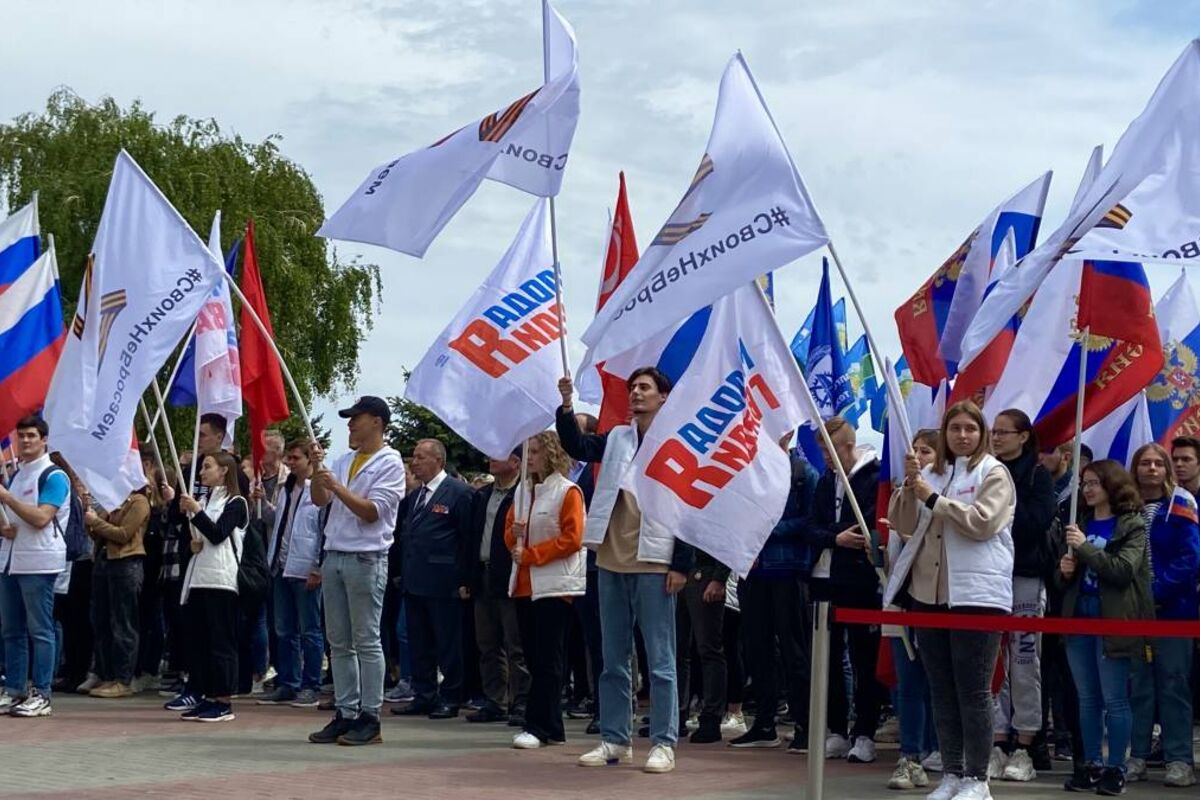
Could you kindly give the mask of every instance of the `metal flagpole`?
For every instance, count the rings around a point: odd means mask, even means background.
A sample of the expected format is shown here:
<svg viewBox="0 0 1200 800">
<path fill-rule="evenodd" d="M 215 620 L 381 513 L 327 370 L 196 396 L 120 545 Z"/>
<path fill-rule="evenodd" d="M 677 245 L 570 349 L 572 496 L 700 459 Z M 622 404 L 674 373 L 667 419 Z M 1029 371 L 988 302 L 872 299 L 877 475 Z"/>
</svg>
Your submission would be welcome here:
<svg viewBox="0 0 1200 800">
<path fill-rule="evenodd" d="M 823 792 L 829 675 L 829 660 L 830 634 L 829 627 L 830 605 L 829 601 L 819 601 L 814 611 L 811 651 L 810 710 L 808 723 L 807 789 L 806 800 L 822 800 Z"/>
<path fill-rule="evenodd" d="M 163 412 L 162 420 L 166 435 L 169 452 L 171 456 L 173 466 L 176 470 L 176 474 L 182 476 L 182 471 L 180 464 L 169 421 L 169 417 Z M 151 385 L 155 398 L 161 411 L 164 407 L 164 401 L 162 393 L 158 385 L 157 378 L 153 378 Z M 186 494 L 191 494 L 191 487 L 189 486 L 184 489 Z M 193 456 L 193 465 L 196 459 Z"/>
<path fill-rule="evenodd" d="M 201 420 L 201 415 L 199 406 L 199 402 L 197 399 L 196 416 L 194 427 L 192 455 L 188 480 L 189 494 L 195 486 L 197 472 L 201 458 L 198 450 Z M 183 480 L 182 474 L 179 479 Z"/>
<path fill-rule="evenodd" d="M 563 308 L 562 275 L 558 252 L 555 197 L 549 196 L 549 205 L 553 265 L 560 348 L 564 377 L 570 377 L 570 370 L 566 338 L 565 308 Z M 542 0 L 543 24 L 543 43 L 544 83 L 550 82 L 550 61 L 548 28 L 549 24 L 549 7 L 546 0 Z"/>
<path fill-rule="evenodd" d="M 166 480 L 166 472 L 160 449 L 157 441 L 157 437 L 152 423 L 150 415 L 143 399 L 139 398 L 139 407 L 143 416 L 144 421 L 148 426 L 148 437 L 154 453 L 156 463 L 158 468 L 162 473 L 164 481 Z"/>
<path fill-rule="evenodd" d="M 1080 336 L 1080 366 L 1077 393 L 1075 421 L 1075 435 L 1072 452 L 1072 461 L 1073 475 L 1071 483 L 1071 490 L 1069 524 L 1073 525 L 1077 524 L 1078 512 L 1080 476 L 1081 471 L 1079 467 L 1081 455 L 1086 378 L 1087 357 L 1090 340 L 1090 326 L 1083 329 Z"/>
</svg>

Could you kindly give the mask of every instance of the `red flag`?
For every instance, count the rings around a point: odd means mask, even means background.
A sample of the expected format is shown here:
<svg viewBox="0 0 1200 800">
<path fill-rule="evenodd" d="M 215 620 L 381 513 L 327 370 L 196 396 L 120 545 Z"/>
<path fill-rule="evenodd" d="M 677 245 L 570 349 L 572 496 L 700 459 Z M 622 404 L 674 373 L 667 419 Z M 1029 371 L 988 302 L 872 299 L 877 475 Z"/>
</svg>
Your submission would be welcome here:
<svg viewBox="0 0 1200 800">
<path fill-rule="evenodd" d="M 597 313 L 605 305 L 609 298 L 637 263 L 639 256 L 635 233 L 628 202 L 624 175 L 622 171 L 619 175 L 619 189 L 597 304 Z M 628 393 L 625 379 L 605 372 L 602 363 L 596 366 L 600 374 L 603 394 L 599 415 L 598 432 L 602 433 L 629 421 Z"/>
<path fill-rule="evenodd" d="M 249 312 L 247 305 L 258 315 L 272 341 L 274 334 L 256 257 L 254 242 L 254 224 L 250 219 L 245 237 L 241 286 L 246 299 L 240 311 L 240 353 L 243 399 L 248 410 L 253 464 L 257 471 L 265 450 L 263 435 L 269 425 L 287 419 L 290 415 L 281 369 L 270 343 L 264 337 Z"/>
</svg>

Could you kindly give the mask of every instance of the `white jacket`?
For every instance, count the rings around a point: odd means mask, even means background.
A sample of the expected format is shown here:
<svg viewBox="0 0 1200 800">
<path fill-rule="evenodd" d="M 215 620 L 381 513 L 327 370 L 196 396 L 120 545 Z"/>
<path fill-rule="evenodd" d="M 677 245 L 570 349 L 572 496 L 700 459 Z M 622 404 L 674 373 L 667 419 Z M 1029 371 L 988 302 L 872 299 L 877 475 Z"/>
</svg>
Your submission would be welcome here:
<svg viewBox="0 0 1200 800">
<path fill-rule="evenodd" d="M 560 520 L 561 510 L 568 491 L 572 489 L 579 490 L 576 485 L 557 473 L 553 473 L 544 481 L 533 488 L 533 501 L 530 509 L 528 490 L 524 485 L 518 490 L 523 493 L 522 506 L 531 510 L 528 520 L 526 547 L 557 538 L 561 533 Z M 583 548 L 565 558 L 555 560 L 543 565 L 529 565 L 532 600 L 548 597 L 583 596 L 586 591 L 586 560 Z M 519 565 L 513 563 L 510 587 L 515 586 Z"/>
<path fill-rule="evenodd" d="M 66 570 L 66 544 L 62 534 L 55 527 L 54 521 L 40 530 L 31 526 L 6 507 L 5 512 L 17 531 L 16 538 L 12 540 L 0 537 L 0 573 L 16 575 L 21 574 L 56 574 Z M 54 466 L 47 453 L 37 460 L 21 464 L 8 489 L 18 501 L 34 506 L 38 505 L 38 479 L 45 470 Z M 65 530 L 70 514 L 70 496 L 59 508 L 55 517 L 61 530 Z"/>
<path fill-rule="evenodd" d="M 181 594 L 181 604 L 186 603 L 191 589 L 195 588 L 228 590 L 237 593 L 238 589 L 237 579 L 240 555 L 243 550 L 245 527 L 239 527 L 226 539 L 215 545 L 193 528 L 192 537 L 202 542 L 202 549 L 193 555 L 188 565 Z M 230 498 L 223 487 L 216 487 L 209 495 L 201 512 L 215 523 L 229 502 L 247 503 L 242 497 Z M 249 519 L 249 508 L 246 504 L 246 519 Z"/>
<path fill-rule="evenodd" d="M 603 543 L 608 531 L 609 520 L 618 498 L 621 480 L 630 468 L 638 447 L 636 428 L 630 424 L 614 427 L 608 434 L 601 467 L 585 527 L 584 544 L 590 549 L 596 549 Z M 638 561 L 670 565 L 674 553 L 675 537 L 671 531 L 659 524 L 651 522 L 642 515 L 638 549 Z"/>
<path fill-rule="evenodd" d="M 350 552 L 387 552 L 393 544 L 399 506 L 405 494 L 405 474 L 402 458 L 397 451 L 386 445 L 368 459 L 353 479 L 349 479 L 349 471 L 355 455 L 353 451 L 345 454 L 336 461 L 331 470 L 338 481 L 356 495 L 367 498 L 377 507 L 378 517 L 375 522 L 369 523 L 359 518 L 343 503 L 335 497 L 331 501 L 331 508 L 325 528 L 325 547 L 327 551 Z"/>
<path fill-rule="evenodd" d="M 929 466 L 921 474 L 939 496 L 932 512 L 923 505 L 919 506 L 917 523 L 909 542 L 905 544 L 893 569 L 884 598 L 884 605 L 892 604 L 900 590 L 905 586 L 922 541 L 935 519 L 941 521 L 946 551 L 949 606 L 970 606 L 992 608 L 1011 613 L 1014 548 L 1011 535 L 1012 519 L 1016 501 L 1014 489 L 1007 516 L 994 535 L 982 540 L 964 535 L 947 515 L 950 504 L 974 505 L 978 488 L 992 470 L 999 468 L 1007 475 L 1007 470 L 999 460 L 987 454 L 972 470 L 966 457 L 959 457 L 946 475 L 936 475 Z"/>
<path fill-rule="evenodd" d="M 300 496 L 295 508 L 294 516 L 289 514 L 289 531 L 284 532 L 287 542 L 286 558 L 283 565 L 282 574 L 284 578 L 307 578 L 317 564 L 320 553 L 320 517 L 321 509 L 314 504 L 311 497 L 311 480 L 305 480 L 302 486 L 293 487 L 293 492 L 299 492 Z M 274 525 L 269 540 L 267 558 L 268 567 L 274 563 L 280 527 L 283 521 L 288 496 L 285 489 L 280 489 Z"/>
</svg>

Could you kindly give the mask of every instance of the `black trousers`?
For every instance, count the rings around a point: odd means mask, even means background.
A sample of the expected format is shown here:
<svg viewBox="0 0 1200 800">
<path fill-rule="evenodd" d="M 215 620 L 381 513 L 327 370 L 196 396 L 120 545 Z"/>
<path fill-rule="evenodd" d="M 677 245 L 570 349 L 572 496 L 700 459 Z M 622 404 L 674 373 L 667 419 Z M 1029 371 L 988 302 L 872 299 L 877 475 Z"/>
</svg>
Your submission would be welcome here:
<svg viewBox="0 0 1200 800">
<path fill-rule="evenodd" d="M 777 652 L 782 663 L 790 712 L 800 730 L 807 726 L 811 665 L 811 609 L 806 586 L 796 577 L 754 577 L 738 581 L 738 593 L 744 664 L 750 677 L 757 709 L 754 727 L 764 730 L 774 730 L 776 722 L 776 712 L 780 695 L 780 673 L 777 667 Z M 840 666 L 831 676 L 831 684 L 842 675 Z"/>
<path fill-rule="evenodd" d="M 463 602 L 455 597 L 424 597 L 409 594 L 405 599 L 405 605 L 413 678 L 412 683 L 416 704 L 432 707 L 440 703 L 457 706 L 463 702 Z M 443 675 L 440 687 L 437 680 L 439 668 Z"/>
<path fill-rule="evenodd" d="M 160 671 L 165 639 L 162 585 L 156 580 L 157 570 L 150 572 L 151 562 L 147 561 L 144 566 L 146 569 L 139 604 L 139 631 L 138 654 L 135 673 L 139 675 L 158 675 Z"/>
<path fill-rule="evenodd" d="M 139 640 L 139 603 L 143 580 L 142 559 L 138 557 L 111 560 L 102 552 L 96 556 L 92 578 L 92 607 L 91 614 L 94 638 L 96 672 L 101 681 L 116 681 L 127 685 L 131 683 L 135 672 Z"/>
<path fill-rule="evenodd" d="M 1083 745 L 1079 719 L 1078 697 L 1066 654 L 1065 637 L 1057 635 L 1045 635 L 1042 642 L 1043 702 L 1043 729 L 1049 716 L 1048 710 L 1053 711 L 1055 736 L 1058 741 L 1063 741 L 1063 733 L 1069 734 L 1075 767 L 1085 765 Z"/>
<path fill-rule="evenodd" d="M 849 724 L 849 705 L 851 698 L 847 696 L 842 662 L 848 649 L 853 678 L 853 699 L 855 719 L 850 735 L 851 739 L 862 736 L 874 739 L 887 690 L 878 681 L 875 676 L 881 637 L 879 626 L 846 625 L 830 622 L 830 637 L 828 709 L 828 728 L 834 734 L 846 735 Z M 881 601 L 878 595 L 872 593 L 869 597 L 855 598 L 837 604 L 843 607 L 880 609 Z"/>
<path fill-rule="evenodd" d="M 746 677 L 741 642 L 741 614 L 727 608 L 724 617 L 722 630 L 723 636 L 723 644 L 727 669 L 726 692 L 726 703 L 740 705 L 744 702 Z"/>
<path fill-rule="evenodd" d="M 177 675 L 189 671 L 191 662 L 188 651 L 187 624 L 183 606 L 180 601 L 182 586 L 182 580 L 170 580 L 161 582 L 163 617 L 165 628 L 165 641 L 167 652 L 169 669 Z"/>
<path fill-rule="evenodd" d="M 676 673 L 681 717 L 686 716 L 692 693 L 690 684 L 692 643 L 694 639 L 699 654 L 702 673 L 702 684 L 700 694 L 702 701 L 702 715 L 719 719 L 726 709 L 727 667 L 723 644 L 723 625 L 725 610 L 723 602 L 704 602 L 703 593 L 708 579 L 698 579 L 694 573 L 689 578 L 676 607 Z"/>
<path fill-rule="evenodd" d="M 593 716 L 598 719 L 600 699 L 599 679 L 603 669 L 602 641 L 599 612 L 598 582 L 598 572 L 593 569 L 587 573 L 586 592 L 584 596 L 575 598 L 573 604 L 583 630 L 590 668 L 591 695 L 593 699 Z"/>
<path fill-rule="evenodd" d="M 524 730 L 544 741 L 566 741 L 562 716 L 562 686 L 565 663 L 564 643 L 566 631 L 572 615 L 571 603 L 562 598 L 550 597 L 533 601 L 528 598 L 521 598 L 516 601 L 518 618 L 526 661 L 532 679 L 526 709 Z"/>
<path fill-rule="evenodd" d="M 189 684 L 194 691 L 208 698 L 227 697 L 236 693 L 238 678 L 238 595 L 235 591 L 219 589 L 192 589 L 184 609 L 191 657 Z"/>
<path fill-rule="evenodd" d="M 92 600 L 92 584 L 93 562 L 89 560 L 72 562 L 69 589 L 62 607 L 63 611 L 60 621 L 63 627 L 63 653 L 62 674 L 65 685 L 71 690 L 83 683 L 92 667 L 94 648 L 93 629 L 90 611 Z"/>
</svg>

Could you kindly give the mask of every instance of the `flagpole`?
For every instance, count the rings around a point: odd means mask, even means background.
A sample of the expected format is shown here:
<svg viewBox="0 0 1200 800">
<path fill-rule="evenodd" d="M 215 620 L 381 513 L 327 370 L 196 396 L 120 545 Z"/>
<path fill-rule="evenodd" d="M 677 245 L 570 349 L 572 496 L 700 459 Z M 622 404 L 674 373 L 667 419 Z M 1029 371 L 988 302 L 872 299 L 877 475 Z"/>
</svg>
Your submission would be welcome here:
<svg viewBox="0 0 1200 800">
<path fill-rule="evenodd" d="M 171 456 L 173 466 L 176 470 L 176 474 L 182 476 L 182 472 L 168 416 L 163 412 L 162 419 L 163 425 L 165 429 L 169 452 Z M 150 383 L 157 403 L 161 411 L 164 407 L 164 399 L 156 378 Z M 184 492 L 190 496 L 191 492 L 191 486 L 184 487 Z M 193 465 L 196 459 L 193 455 Z"/>
<path fill-rule="evenodd" d="M 144 421 L 148 426 L 148 435 L 158 469 L 162 472 L 163 480 L 166 481 L 166 471 L 157 439 L 152 423 L 150 415 L 143 399 L 139 398 L 139 407 L 143 416 Z"/>
<path fill-rule="evenodd" d="M 550 220 L 553 267 L 555 282 L 555 291 L 559 333 L 560 350 L 564 377 L 570 377 L 570 370 L 566 337 L 565 311 L 563 307 L 562 277 L 558 251 L 555 198 L 552 194 L 548 199 Z M 543 49 L 544 83 L 550 83 L 550 62 L 548 29 L 549 17 L 549 8 L 547 0 L 542 0 L 543 24 Z"/>
<path fill-rule="evenodd" d="M 1075 435 L 1072 451 L 1072 462 L 1073 474 L 1071 482 L 1069 525 L 1076 525 L 1078 517 L 1079 489 L 1081 476 L 1080 463 L 1081 455 L 1088 347 L 1090 343 L 1090 325 L 1081 330 L 1080 343 L 1080 366 L 1077 392 L 1075 422 Z"/>
<path fill-rule="evenodd" d="M 237 296 L 242 304 L 242 308 L 249 313 L 250 317 L 277 359 L 283 374 L 297 402 L 310 439 L 314 442 L 318 441 L 309 417 L 309 413 L 292 375 L 283 358 L 273 338 L 268 331 L 265 325 L 236 282 L 226 271 L 222 270 L 222 274 L 232 290 Z"/>
</svg>

